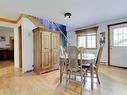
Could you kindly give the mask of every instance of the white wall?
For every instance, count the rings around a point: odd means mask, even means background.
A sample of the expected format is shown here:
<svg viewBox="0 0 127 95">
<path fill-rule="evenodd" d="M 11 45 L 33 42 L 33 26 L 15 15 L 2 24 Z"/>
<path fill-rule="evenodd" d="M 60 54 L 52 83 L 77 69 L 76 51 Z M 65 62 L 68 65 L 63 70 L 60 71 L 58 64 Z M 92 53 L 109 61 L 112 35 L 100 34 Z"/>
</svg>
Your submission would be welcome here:
<svg viewBox="0 0 127 95">
<path fill-rule="evenodd" d="M 99 46 L 100 38 L 99 40 L 100 36 L 100 32 L 105 32 L 106 37 L 105 38 L 106 41 L 103 49 L 101 60 L 101 62 L 103 62 L 107 63 L 108 61 L 108 29 L 107 25 L 121 22 L 127 21 L 127 18 L 123 18 L 119 19 L 111 20 L 110 21 L 99 23 L 97 24 L 84 27 L 81 29 L 86 28 L 88 28 L 96 26 L 99 26 L 97 33 L 97 37 L 98 37 L 97 41 L 98 45 L 96 46 L 100 47 Z M 69 32 L 67 35 L 69 40 L 75 43 L 76 44 L 75 41 L 76 43 L 76 38 L 77 40 L 76 35 L 77 34 L 72 33 L 74 32 Z M 90 52 L 97 52 L 97 50 L 95 51 L 91 51 L 90 49 Z"/>
<path fill-rule="evenodd" d="M 16 63 L 15 67 L 19 67 L 19 53 L 18 48 L 19 50 L 18 43 L 19 45 L 18 40 L 18 28 L 21 24 L 22 28 L 22 72 L 25 72 L 33 69 L 32 64 L 33 66 L 33 34 L 32 30 L 35 28 L 36 28 L 34 24 L 29 20 L 26 18 L 22 18 L 15 28 L 15 41 L 16 39 L 15 44 L 15 63 Z"/>
<path fill-rule="evenodd" d="M 77 39 L 76 41 L 77 37 L 74 31 L 67 31 L 67 36 L 68 40 L 71 44 L 72 45 L 76 46 L 77 44 Z"/>
<path fill-rule="evenodd" d="M 9 22 L 4 22 L 0 21 L 0 26 L 6 27 L 13 28 L 17 25 L 16 24 L 8 23 Z"/>
<path fill-rule="evenodd" d="M 0 41 L 0 48 L 11 48 L 9 47 L 10 45 L 10 37 L 14 37 L 14 32 L 12 30 L 8 31 L 10 30 L 5 30 L 1 29 L 3 30 L 0 29 L 0 36 L 4 36 L 5 37 L 5 41 Z M 9 46 L 8 47 L 8 45 L 9 45 Z"/>
<path fill-rule="evenodd" d="M 24 73 L 25 72 L 33 69 L 32 64 L 33 66 L 33 34 L 32 30 L 36 28 L 34 24 L 29 20 L 27 18 L 23 18 L 22 27 L 22 56 L 23 62 L 22 60 L 23 68 Z"/>
<path fill-rule="evenodd" d="M 22 18 L 16 25 L 14 29 L 14 66 L 18 68 L 19 68 L 19 36 L 18 38 L 19 34 L 18 36 L 19 31 L 18 33 L 18 28 L 21 24 L 22 26 Z"/>
</svg>

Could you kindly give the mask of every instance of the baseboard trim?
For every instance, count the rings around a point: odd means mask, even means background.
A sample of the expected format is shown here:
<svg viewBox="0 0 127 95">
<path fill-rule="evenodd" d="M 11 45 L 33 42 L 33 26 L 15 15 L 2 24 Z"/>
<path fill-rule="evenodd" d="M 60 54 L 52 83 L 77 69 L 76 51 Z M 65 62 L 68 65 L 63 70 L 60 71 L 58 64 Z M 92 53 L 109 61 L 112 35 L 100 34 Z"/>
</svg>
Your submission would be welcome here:
<svg viewBox="0 0 127 95">
<path fill-rule="evenodd" d="M 107 62 L 100 62 L 100 65 L 103 65 L 108 66 Z"/>
<path fill-rule="evenodd" d="M 106 64 L 99 64 L 103 66 L 109 66 Z"/>
<path fill-rule="evenodd" d="M 112 65 L 109 66 L 120 68 L 127 69 L 127 67 L 118 66 Z"/>
</svg>

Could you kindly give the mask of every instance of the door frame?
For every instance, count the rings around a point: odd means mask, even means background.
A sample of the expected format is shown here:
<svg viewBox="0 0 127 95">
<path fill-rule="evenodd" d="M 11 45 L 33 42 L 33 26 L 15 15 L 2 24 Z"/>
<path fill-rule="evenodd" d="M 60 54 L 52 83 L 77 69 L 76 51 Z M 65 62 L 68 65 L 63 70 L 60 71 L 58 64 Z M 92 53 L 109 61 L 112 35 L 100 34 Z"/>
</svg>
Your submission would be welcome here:
<svg viewBox="0 0 127 95">
<path fill-rule="evenodd" d="M 126 24 L 127 22 L 127 21 L 123 21 L 125 22 L 122 22 L 111 24 L 108 25 L 108 66 L 112 65 L 110 63 L 110 46 L 111 48 L 110 43 L 110 31 L 111 33 L 110 28 L 112 26 L 123 24 Z"/>
<path fill-rule="evenodd" d="M 11 41 L 13 40 L 14 42 L 14 38 L 15 37 L 11 36 L 9 37 L 10 41 L 9 42 L 11 47 Z M 13 48 L 14 50 L 14 46 L 13 44 Z"/>
<path fill-rule="evenodd" d="M 18 40 L 19 44 L 18 43 L 19 47 L 19 49 L 18 47 L 19 53 L 19 68 L 22 68 L 22 28 L 21 24 L 18 28 L 18 38 L 19 42 Z"/>
<path fill-rule="evenodd" d="M 12 49 L 11 59 L 14 60 L 14 36 L 10 36 L 9 38 L 10 40 L 9 39 L 10 46 L 11 51 Z"/>
</svg>

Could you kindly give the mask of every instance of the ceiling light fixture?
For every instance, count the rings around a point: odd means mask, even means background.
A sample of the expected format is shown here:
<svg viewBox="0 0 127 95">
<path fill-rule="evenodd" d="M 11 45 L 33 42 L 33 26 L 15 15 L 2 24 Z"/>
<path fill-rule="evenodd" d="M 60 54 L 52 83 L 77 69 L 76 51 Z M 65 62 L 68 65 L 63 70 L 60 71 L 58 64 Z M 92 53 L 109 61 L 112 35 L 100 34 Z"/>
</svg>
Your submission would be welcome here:
<svg viewBox="0 0 127 95">
<path fill-rule="evenodd" d="M 71 17 L 72 14 L 68 12 L 64 14 L 64 18 L 65 20 Z"/>
</svg>

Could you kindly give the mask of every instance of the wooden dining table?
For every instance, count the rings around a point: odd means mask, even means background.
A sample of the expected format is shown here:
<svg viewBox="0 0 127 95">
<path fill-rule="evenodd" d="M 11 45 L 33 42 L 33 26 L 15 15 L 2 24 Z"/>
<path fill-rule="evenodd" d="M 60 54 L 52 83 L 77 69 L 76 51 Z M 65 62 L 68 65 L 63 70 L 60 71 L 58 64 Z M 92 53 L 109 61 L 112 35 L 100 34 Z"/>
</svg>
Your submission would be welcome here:
<svg viewBox="0 0 127 95">
<path fill-rule="evenodd" d="M 89 53 L 83 53 L 82 55 L 82 63 L 85 64 L 90 64 L 90 68 L 91 72 L 90 75 L 91 73 L 91 89 L 93 89 L 93 85 L 94 71 L 94 64 L 93 64 L 95 60 L 96 57 L 95 54 Z M 60 84 L 62 82 L 62 78 L 64 73 L 65 63 L 65 62 L 67 59 L 68 58 L 66 54 L 66 59 L 65 56 L 60 56 Z M 80 55 L 79 57 L 78 55 L 78 61 L 80 61 L 81 59 Z"/>
</svg>

